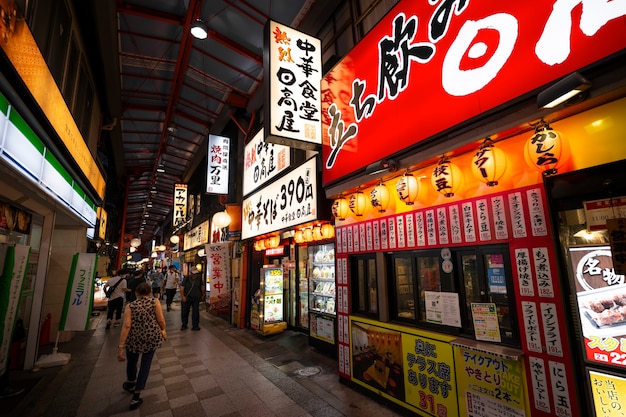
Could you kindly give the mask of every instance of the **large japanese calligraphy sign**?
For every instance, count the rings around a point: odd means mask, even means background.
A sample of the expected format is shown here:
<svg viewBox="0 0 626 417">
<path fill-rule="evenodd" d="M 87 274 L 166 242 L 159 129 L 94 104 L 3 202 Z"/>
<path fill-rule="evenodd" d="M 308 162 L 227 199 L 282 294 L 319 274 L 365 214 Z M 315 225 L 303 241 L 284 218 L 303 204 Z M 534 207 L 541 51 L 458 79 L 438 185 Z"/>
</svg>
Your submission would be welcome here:
<svg viewBox="0 0 626 417">
<path fill-rule="evenodd" d="M 228 194 L 229 188 L 229 166 L 230 144 L 230 139 L 226 137 L 214 135 L 209 135 L 207 155 L 207 183 L 206 192 L 216 194 Z"/>
<path fill-rule="evenodd" d="M 264 107 L 265 113 L 265 127 L 266 141 L 304 149 L 317 149 L 322 142 L 321 125 L 321 96 L 320 85 L 322 74 L 322 63 L 321 44 L 319 40 L 273 21 L 268 21 L 265 29 L 264 64 L 264 80 L 265 96 L 268 101 Z"/>
<path fill-rule="evenodd" d="M 242 239 L 246 239 L 263 234 L 280 230 L 317 219 L 317 158 L 312 158 L 276 181 L 244 199 L 242 206 Z"/>
<path fill-rule="evenodd" d="M 207 271 L 211 286 L 209 302 L 210 302 L 210 309 L 217 311 L 230 308 L 231 298 L 231 269 L 229 252 L 230 244 L 226 242 L 205 245 L 206 258 L 207 262 Z"/>
<path fill-rule="evenodd" d="M 175 184 L 174 190 L 173 207 L 173 226 L 176 227 L 180 226 L 185 223 L 187 215 L 187 184 Z"/>
<path fill-rule="evenodd" d="M 265 142 L 264 133 L 264 129 L 261 129 L 245 146 L 243 181 L 243 196 L 247 195 L 255 190 L 290 167 L 291 163 L 291 152 L 289 147 Z"/>
<path fill-rule="evenodd" d="M 94 279 L 96 274 L 97 254 L 93 253 L 76 253 L 74 257 L 67 286 L 63 309 L 60 323 L 59 330 L 66 330 L 83 331 L 88 329 L 90 321 L 93 302 Z"/>
<path fill-rule="evenodd" d="M 537 2 L 531 8 L 522 2 L 462 1 L 417 1 L 401 0 L 358 45 L 324 76 L 322 83 L 322 149 L 325 186 L 361 168 L 504 104 L 622 50 L 626 46 L 623 17 L 626 13 L 624 3 L 584 0 L 576 1 L 556 0 Z"/>
<path fill-rule="evenodd" d="M 4 265 L 0 271 L 0 373 L 4 373 L 7 367 L 9 351 L 12 340 L 13 331 L 18 312 L 24 278 L 26 275 L 30 250 L 30 246 L 20 245 L 9 246 L 3 243 L 0 247 L 0 265 Z"/>
</svg>

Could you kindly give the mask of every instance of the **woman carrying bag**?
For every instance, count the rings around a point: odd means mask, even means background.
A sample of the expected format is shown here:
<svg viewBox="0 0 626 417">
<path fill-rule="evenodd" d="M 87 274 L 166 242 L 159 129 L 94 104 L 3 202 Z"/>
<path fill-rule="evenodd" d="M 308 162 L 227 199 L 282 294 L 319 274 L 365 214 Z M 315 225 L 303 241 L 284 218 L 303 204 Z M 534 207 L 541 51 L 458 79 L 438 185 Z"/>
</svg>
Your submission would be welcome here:
<svg viewBox="0 0 626 417">
<path fill-rule="evenodd" d="M 128 304 L 125 309 L 123 326 L 118 347 L 118 361 L 124 361 L 128 358 L 126 366 L 127 380 L 122 386 L 124 390 L 134 393 L 129 406 L 131 410 L 138 408 L 143 401 L 140 397 L 141 392 L 145 387 L 154 355 L 156 351 L 166 339 L 166 326 L 160 302 L 157 298 L 152 297 L 151 285 L 143 281 L 136 288 L 136 300 Z M 137 366 L 141 355 L 139 370 Z"/>
</svg>

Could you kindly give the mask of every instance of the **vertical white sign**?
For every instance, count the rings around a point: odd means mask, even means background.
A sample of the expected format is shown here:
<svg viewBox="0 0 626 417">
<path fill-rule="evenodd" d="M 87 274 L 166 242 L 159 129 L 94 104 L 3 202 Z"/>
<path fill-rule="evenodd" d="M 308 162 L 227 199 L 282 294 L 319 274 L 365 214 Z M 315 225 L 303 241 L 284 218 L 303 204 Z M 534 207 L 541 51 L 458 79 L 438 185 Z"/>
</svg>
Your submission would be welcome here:
<svg viewBox="0 0 626 417">
<path fill-rule="evenodd" d="M 174 190 L 173 207 L 174 205 L 173 218 L 173 226 L 177 227 L 185 223 L 186 219 L 187 211 L 187 184 L 175 184 Z"/>
<path fill-rule="evenodd" d="M 207 155 L 207 185 L 206 192 L 216 194 L 228 194 L 229 188 L 229 166 L 230 144 L 230 139 L 226 137 L 214 135 L 209 135 Z"/>
</svg>

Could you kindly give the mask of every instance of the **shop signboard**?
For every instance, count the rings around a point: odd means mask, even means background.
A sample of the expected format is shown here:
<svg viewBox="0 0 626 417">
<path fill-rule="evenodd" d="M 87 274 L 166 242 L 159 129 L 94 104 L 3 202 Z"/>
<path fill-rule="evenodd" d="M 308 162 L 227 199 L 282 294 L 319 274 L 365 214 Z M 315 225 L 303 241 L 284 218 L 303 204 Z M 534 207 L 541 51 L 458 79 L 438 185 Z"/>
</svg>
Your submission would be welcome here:
<svg viewBox="0 0 626 417">
<path fill-rule="evenodd" d="M 315 156 L 274 182 L 254 193 L 244 200 L 242 206 L 242 239 L 246 239 L 263 234 L 285 229 L 290 227 L 317 219 L 317 160 Z"/>
<path fill-rule="evenodd" d="M 263 274 L 262 293 L 263 298 L 262 302 L 263 310 L 263 324 L 283 321 L 283 269 L 280 267 L 263 267 Z"/>
<path fill-rule="evenodd" d="M 230 138 L 216 135 L 209 135 L 207 154 L 207 183 L 206 192 L 213 194 L 228 194 L 229 190 L 229 166 L 230 144 Z"/>
<path fill-rule="evenodd" d="M 229 253 L 230 243 L 227 242 L 223 243 L 214 243 L 205 245 L 206 261 L 206 267 L 211 290 L 209 300 L 209 306 L 210 310 L 218 311 L 223 310 L 229 310 L 231 303 L 231 266 Z"/>
<path fill-rule="evenodd" d="M 246 144 L 245 149 L 243 173 L 243 195 L 245 196 L 256 190 L 264 184 L 282 173 L 291 166 L 291 155 L 290 148 L 286 146 L 265 142 L 264 134 L 264 130 L 262 129 Z"/>
<path fill-rule="evenodd" d="M 97 253 L 77 253 L 74 256 L 67 285 L 62 314 L 59 326 L 59 330 L 64 331 L 74 330 L 75 331 L 83 331 L 89 329 L 94 292 L 94 282 L 96 273 L 97 261 Z"/>
<path fill-rule="evenodd" d="M 568 2 L 557 0 L 538 2 L 529 7 L 524 2 L 507 2 L 503 4 L 484 0 L 468 2 L 422 2 L 402 0 L 322 79 L 322 158 L 324 169 L 324 186 L 332 183 L 387 156 L 391 155 L 525 95 L 623 50 L 625 46 L 623 18 L 626 10 L 613 2 Z"/>
<path fill-rule="evenodd" d="M 609 246 L 589 246 L 587 247 L 573 247 L 569 249 L 571 265 L 576 277 L 575 284 L 579 309 L 580 324 L 584 338 L 586 357 L 588 361 L 604 364 L 626 369 L 626 284 L 624 275 L 616 274 L 613 267 L 611 250 Z"/>
<path fill-rule="evenodd" d="M 320 85 L 322 74 L 322 52 L 320 40 L 289 27 L 270 20 L 265 27 L 264 64 L 264 82 L 265 96 L 268 101 L 264 107 L 265 113 L 265 126 L 266 142 L 280 144 L 303 149 L 318 149 L 322 141 L 321 126 L 321 96 Z"/>
<path fill-rule="evenodd" d="M 471 417 L 521 417 L 528 416 L 528 403 L 526 393 L 526 384 L 524 368 L 524 363 L 520 355 L 514 357 L 492 353 L 480 348 L 476 349 L 472 346 L 465 346 L 461 344 L 455 346 L 454 353 L 456 367 L 461 371 L 456 373 L 459 401 L 460 415 Z"/>
<path fill-rule="evenodd" d="M 175 184 L 174 188 L 173 209 L 173 226 L 175 227 L 182 226 L 185 222 L 187 218 L 187 184 Z"/>
<path fill-rule="evenodd" d="M 592 395 L 596 416 L 611 417 L 622 417 L 626 416 L 626 407 L 624 407 L 624 401 L 626 394 L 626 378 L 616 376 L 608 373 L 590 370 L 589 373 L 590 384 L 592 388 Z"/>
<path fill-rule="evenodd" d="M 183 250 L 186 251 L 201 245 L 208 243 L 209 233 L 209 221 L 207 220 L 194 228 L 190 231 L 185 233 L 184 238 Z"/>
</svg>

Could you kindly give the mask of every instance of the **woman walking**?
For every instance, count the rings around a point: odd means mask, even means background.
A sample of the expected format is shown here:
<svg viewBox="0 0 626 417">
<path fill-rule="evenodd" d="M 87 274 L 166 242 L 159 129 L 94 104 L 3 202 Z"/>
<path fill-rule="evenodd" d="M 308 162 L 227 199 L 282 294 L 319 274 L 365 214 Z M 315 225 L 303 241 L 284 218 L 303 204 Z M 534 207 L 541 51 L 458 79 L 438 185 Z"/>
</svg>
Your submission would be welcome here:
<svg viewBox="0 0 626 417">
<path fill-rule="evenodd" d="M 150 284 L 143 282 L 136 287 L 136 300 L 126 305 L 124 316 L 124 320 L 118 348 L 118 361 L 128 360 L 126 365 L 127 381 L 122 384 L 123 389 L 133 394 L 130 404 L 130 409 L 133 410 L 139 407 L 143 401 L 140 395 L 146 384 L 155 352 L 166 338 L 166 326 L 161 306 L 159 300 L 151 296 L 152 294 Z M 141 355 L 141 362 L 138 370 L 138 362 Z"/>
</svg>

